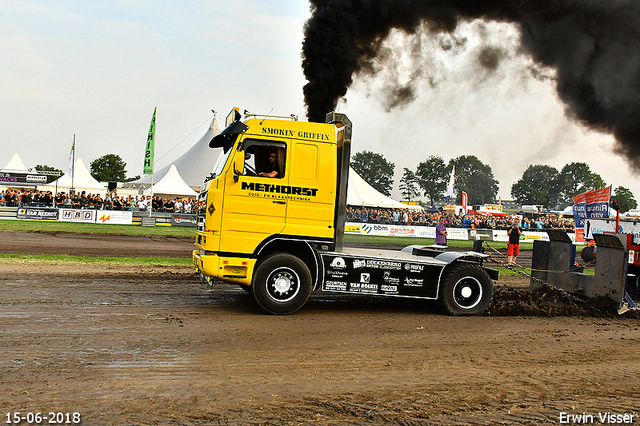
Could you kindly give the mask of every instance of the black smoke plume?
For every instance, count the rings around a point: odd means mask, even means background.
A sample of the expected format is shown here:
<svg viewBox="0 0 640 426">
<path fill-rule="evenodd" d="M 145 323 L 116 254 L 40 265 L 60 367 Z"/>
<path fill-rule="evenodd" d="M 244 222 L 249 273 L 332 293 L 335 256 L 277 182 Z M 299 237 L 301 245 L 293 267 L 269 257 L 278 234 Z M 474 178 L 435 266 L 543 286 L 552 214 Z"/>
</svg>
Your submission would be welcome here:
<svg viewBox="0 0 640 426">
<path fill-rule="evenodd" d="M 308 82 L 304 88 L 307 116 L 312 121 L 324 121 L 325 114 L 335 109 L 337 102 L 345 96 L 355 76 L 371 72 L 381 44 L 394 28 L 412 34 L 425 22 L 433 33 L 453 31 L 460 21 L 476 19 L 512 23 L 520 27 L 522 52 L 531 56 L 538 64 L 555 69 L 558 95 L 567 107 L 567 114 L 592 129 L 613 134 L 618 142 L 616 150 L 628 158 L 636 170 L 640 170 L 640 1 L 636 0 L 311 0 L 312 17 L 306 23 L 302 54 L 304 72 Z M 484 66 L 494 66 L 497 59 L 489 52 L 481 60 Z M 415 94 L 407 92 L 409 102 Z"/>
</svg>

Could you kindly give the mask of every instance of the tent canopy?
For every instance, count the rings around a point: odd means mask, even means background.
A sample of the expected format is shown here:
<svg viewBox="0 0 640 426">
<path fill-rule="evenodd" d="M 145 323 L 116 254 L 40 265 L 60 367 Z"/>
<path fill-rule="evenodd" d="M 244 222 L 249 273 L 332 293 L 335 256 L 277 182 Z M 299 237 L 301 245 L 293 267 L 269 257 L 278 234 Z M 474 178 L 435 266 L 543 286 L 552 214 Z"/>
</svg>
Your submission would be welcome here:
<svg viewBox="0 0 640 426">
<path fill-rule="evenodd" d="M 67 173 L 65 174 L 55 181 L 48 184 L 38 186 L 39 190 L 53 191 L 62 192 L 69 192 L 73 183 L 76 193 L 84 192 L 104 195 L 107 193 L 105 186 L 92 177 L 81 158 L 79 158 L 75 161 L 73 182 L 71 176 Z"/>
<path fill-rule="evenodd" d="M 3 172 L 16 172 L 25 173 L 29 171 L 22 161 L 18 153 L 14 153 L 10 161 L 5 167 L 0 170 Z"/>
<path fill-rule="evenodd" d="M 150 188 L 144 191 L 145 196 L 146 195 L 156 194 L 159 195 L 186 196 L 193 197 L 197 196 L 197 192 L 192 189 L 182 178 L 175 165 L 171 164 L 169 170 L 161 180 Z"/>
<path fill-rule="evenodd" d="M 409 205 L 399 202 L 381 193 L 367 183 L 350 167 L 349 174 L 349 179 L 347 195 L 347 205 L 352 206 L 376 207 L 385 208 L 422 210 L 422 206 Z"/>
</svg>

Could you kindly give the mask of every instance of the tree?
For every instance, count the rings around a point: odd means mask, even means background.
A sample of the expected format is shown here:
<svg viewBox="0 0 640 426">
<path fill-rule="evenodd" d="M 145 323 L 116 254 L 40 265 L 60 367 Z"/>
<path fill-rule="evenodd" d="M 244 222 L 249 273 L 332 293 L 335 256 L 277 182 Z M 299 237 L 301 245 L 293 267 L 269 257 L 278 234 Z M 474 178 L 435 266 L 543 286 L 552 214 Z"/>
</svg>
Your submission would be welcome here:
<svg viewBox="0 0 640 426">
<path fill-rule="evenodd" d="M 416 176 L 419 185 L 423 192 L 424 196 L 429 197 L 431 206 L 436 201 L 442 198 L 442 195 L 446 189 L 448 178 L 447 167 L 444 161 L 441 157 L 432 155 L 418 165 Z"/>
<path fill-rule="evenodd" d="M 628 211 L 637 207 L 637 203 L 631 191 L 627 188 L 620 186 L 614 190 L 614 192 L 612 195 L 612 201 L 615 199 L 617 203 L 620 207 L 620 213 L 624 213 Z"/>
<path fill-rule="evenodd" d="M 104 182 L 110 181 L 123 182 L 126 180 L 126 169 L 125 171 L 126 164 L 119 155 L 113 154 L 108 154 L 93 160 L 90 164 L 90 173 L 96 180 Z"/>
<path fill-rule="evenodd" d="M 418 181 L 416 175 L 412 171 L 407 168 L 403 168 L 403 175 L 400 181 L 399 188 L 405 200 L 410 201 L 420 195 L 420 192 L 418 186 Z"/>
<path fill-rule="evenodd" d="M 466 192 L 468 196 L 468 205 L 491 203 L 495 201 L 498 190 L 498 181 L 494 178 L 492 170 L 490 166 L 483 163 L 475 156 L 461 156 L 449 161 L 447 173 L 450 174 L 453 167 L 455 164 L 455 181 L 456 203 L 461 205 L 462 192 Z"/>
<path fill-rule="evenodd" d="M 565 165 L 559 173 L 558 179 L 559 201 L 561 206 L 574 205 L 573 197 L 590 190 L 604 188 L 606 184 L 599 174 L 592 172 L 587 164 L 582 162 L 575 162 Z"/>
<path fill-rule="evenodd" d="M 63 174 L 62 170 L 49 166 L 45 165 L 36 165 L 35 168 L 38 172 L 50 172 L 48 173 L 43 173 L 47 175 L 47 183 L 53 182 L 53 181 L 57 180 L 59 176 L 63 175 Z"/>
<path fill-rule="evenodd" d="M 380 154 L 368 151 L 362 151 L 353 156 L 351 163 L 352 169 L 370 185 L 383 194 L 390 196 L 393 186 L 394 164 L 389 162 Z"/>
<path fill-rule="evenodd" d="M 558 183 L 558 177 L 559 173 L 557 169 L 551 166 L 545 165 L 530 165 L 525 171 L 521 179 L 512 185 L 511 192 L 512 197 L 520 204 L 542 205 L 547 208 L 555 208 L 558 203 L 559 192 Z"/>
</svg>

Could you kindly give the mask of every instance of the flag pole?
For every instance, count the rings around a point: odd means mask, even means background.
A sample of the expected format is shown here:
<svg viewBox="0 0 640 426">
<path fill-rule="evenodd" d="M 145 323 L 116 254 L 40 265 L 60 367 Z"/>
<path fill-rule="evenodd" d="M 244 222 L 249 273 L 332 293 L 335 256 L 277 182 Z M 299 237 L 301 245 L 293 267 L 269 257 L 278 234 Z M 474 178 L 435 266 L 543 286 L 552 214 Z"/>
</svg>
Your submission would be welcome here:
<svg viewBox="0 0 640 426">
<path fill-rule="evenodd" d="M 75 173 L 75 139 L 76 135 L 74 134 L 73 138 L 72 149 L 72 157 L 71 178 L 71 187 L 70 189 L 71 195 L 75 195 L 74 181 Z"/>
</svg>

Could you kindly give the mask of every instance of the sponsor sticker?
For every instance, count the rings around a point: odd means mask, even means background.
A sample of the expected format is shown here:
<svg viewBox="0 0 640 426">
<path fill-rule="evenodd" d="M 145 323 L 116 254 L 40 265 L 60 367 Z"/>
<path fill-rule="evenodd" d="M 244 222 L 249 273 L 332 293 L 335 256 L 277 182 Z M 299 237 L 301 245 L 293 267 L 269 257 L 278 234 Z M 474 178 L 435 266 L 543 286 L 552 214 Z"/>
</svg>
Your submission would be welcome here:
<svg viewBox="0 0 640 426">
<path fill-rule="evenodd" d="M 338 269 L 342 269 L 346 268 L 346 264 L 345 260 L 341 257 L 338 257 L 334 258 L 330 265 L 331 268 Z"/>
</svg>

